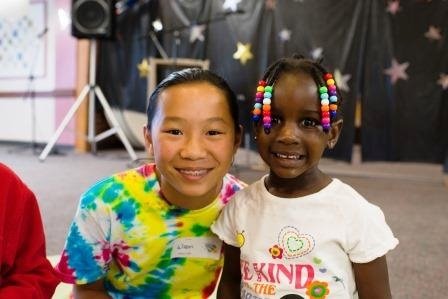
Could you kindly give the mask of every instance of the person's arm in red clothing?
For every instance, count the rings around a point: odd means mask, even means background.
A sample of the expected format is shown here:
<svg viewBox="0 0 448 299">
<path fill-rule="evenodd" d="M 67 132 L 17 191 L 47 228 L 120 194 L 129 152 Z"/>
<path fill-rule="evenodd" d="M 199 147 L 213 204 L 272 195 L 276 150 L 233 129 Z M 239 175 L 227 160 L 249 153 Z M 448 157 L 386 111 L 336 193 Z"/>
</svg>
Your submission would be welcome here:
<svg viewBox="0 0 448 299">
<path fill-rule="evenodd" d="M 2 240 L 3 252 L 0 252 L 3 256 L 0 259 L 1 263 L 0 274 L 0 298 L 17 299 L 25 299 L 29 298 L 38 299 L 47 299 L 51 298 L 59 281 L 52 266 L 46 258 L 45 239 L 41 217 L 36 199 L 33 193 L 17 178 L 13 178 L 9 183 L 8 189 L 0 188 L 4 194 L 0 194 L 0 200 L 6 200 L 6 204 L 0 205 L 7 208 L 3 213 L 5 225 L 1 237 L 7 237 Z M 4 180 L 1 184 L 9 182 Z M 15 223 L 7 220 L 12 219 Z"/>
</svg>

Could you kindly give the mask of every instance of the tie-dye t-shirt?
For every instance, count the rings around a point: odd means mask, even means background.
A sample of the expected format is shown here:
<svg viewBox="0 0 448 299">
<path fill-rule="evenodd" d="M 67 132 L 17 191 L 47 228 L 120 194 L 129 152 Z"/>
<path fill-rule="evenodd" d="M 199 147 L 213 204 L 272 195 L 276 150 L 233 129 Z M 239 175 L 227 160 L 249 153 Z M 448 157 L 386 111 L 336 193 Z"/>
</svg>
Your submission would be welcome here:
<svg viewBox="0 0 448 299">
<path fill-rule="evenodd" d="M 151 163 L 138 168 L 114 175 L 97 183 L 82 195 L 79 207 L 70 229 L 60 261 L 56 268 L 64 282 L 80 284 L 90 283 L 104 277 L 106 289 L 113 298 L 207 298 L 214 291 L 223 263 L 222 254 L 219 241 L 210 230 L 210 226 L 233 194 L 246 185 L 228 173 L 224 178 L 222 190 L 216 200 L 209 205 L 199 210 L 188 210 L 172 206 L 161 197 L 160 188 L 155 173 L 155 166 Z M 200 250 L 199 245 L 203 245 L 207 250 Z M 216 254 L 209 257 L 209 253 Z M 206 242 L 210 240 L 219 242 Z"/>
</svg>

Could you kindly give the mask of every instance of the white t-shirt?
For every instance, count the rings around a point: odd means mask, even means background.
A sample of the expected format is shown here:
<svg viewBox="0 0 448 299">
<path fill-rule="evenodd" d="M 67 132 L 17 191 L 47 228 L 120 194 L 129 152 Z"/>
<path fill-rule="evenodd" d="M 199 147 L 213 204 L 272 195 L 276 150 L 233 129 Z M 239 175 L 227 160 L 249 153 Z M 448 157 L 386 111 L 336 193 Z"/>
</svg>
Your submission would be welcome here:
<svg viewBox="0 0 448 299">
<path fill-rule="evenodd" d="M 390 250 L 396 247 L 398 242 L 387 224 L 380 208 L 370 203 L 351 187 L 337 179 L 333 179 L 329 185 L 316 193 L 298 198 L 281 198 L 270 194 L 265 187 L 263 178 L 237 193 L 212 226 L 212 230 L 227 244 L 241 248 L 241 267 L 242 281 L 241 298 L 281 298 L 287 295 L 296 294 L 287 298 L 358 298 L 353 271 L 351 263 L 366 263 L 386 254 Z"/>
</svg>

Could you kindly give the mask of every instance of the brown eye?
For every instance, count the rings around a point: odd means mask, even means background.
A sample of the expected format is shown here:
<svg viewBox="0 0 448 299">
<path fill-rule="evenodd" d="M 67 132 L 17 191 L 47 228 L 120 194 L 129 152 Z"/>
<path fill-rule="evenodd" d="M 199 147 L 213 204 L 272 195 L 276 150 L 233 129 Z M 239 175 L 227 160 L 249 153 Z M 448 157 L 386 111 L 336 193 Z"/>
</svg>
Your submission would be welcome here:
<svg viewBox="0 0 448 299">
<path fill-rule="evenodd" d="M 211 130 L 207 132 L 207 135 L 209 135 L 213 136 L 223 134 L 222 132 L 215 130 Z"/>
<path fill-rule="evenodd" d="M 319 122 L 317 120 L 313 119 L 311 119 L 307 118 L 307 119 L 302 120 L 301 124 L 305 127 L 310 128 L 315 127 L 319 125 Z"/>
<path fill-rule="evenodd" d="M 275 117 L 275 116 L 271 118 L 271 121 L 272 125 L 277 125 L 281 123 L 281 119 L 279 117 Z"/>
<path fill-rule="evenodd" d="M 167 130 L 166 132 L 173 135 L 182 135 L 182 132 L 180 130 L 176 129 L 170 129 L 172 130 Z"/>
</svg>

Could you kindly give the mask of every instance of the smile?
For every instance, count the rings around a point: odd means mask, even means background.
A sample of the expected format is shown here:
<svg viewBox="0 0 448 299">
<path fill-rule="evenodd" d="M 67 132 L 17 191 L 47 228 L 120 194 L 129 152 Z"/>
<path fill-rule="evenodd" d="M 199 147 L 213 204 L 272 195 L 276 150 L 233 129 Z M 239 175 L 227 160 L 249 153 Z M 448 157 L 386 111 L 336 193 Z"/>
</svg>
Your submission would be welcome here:
<svg viewBox="0 0 448 299">
<path fill-rule="evenodd" d="M 210 171 L 207 169 L 176 169 L 182 174 L 188 176 L 196 177 L 200 177 L 205 175 Z"/>
<path fill-rule="evenodd" d="M 304 158 L 306 156 L 298 154 L 284 153 L 273 153 L 274 156 L 278 158 L 285 159 L 296 160 L 300 160 Z"/>
</svg>

